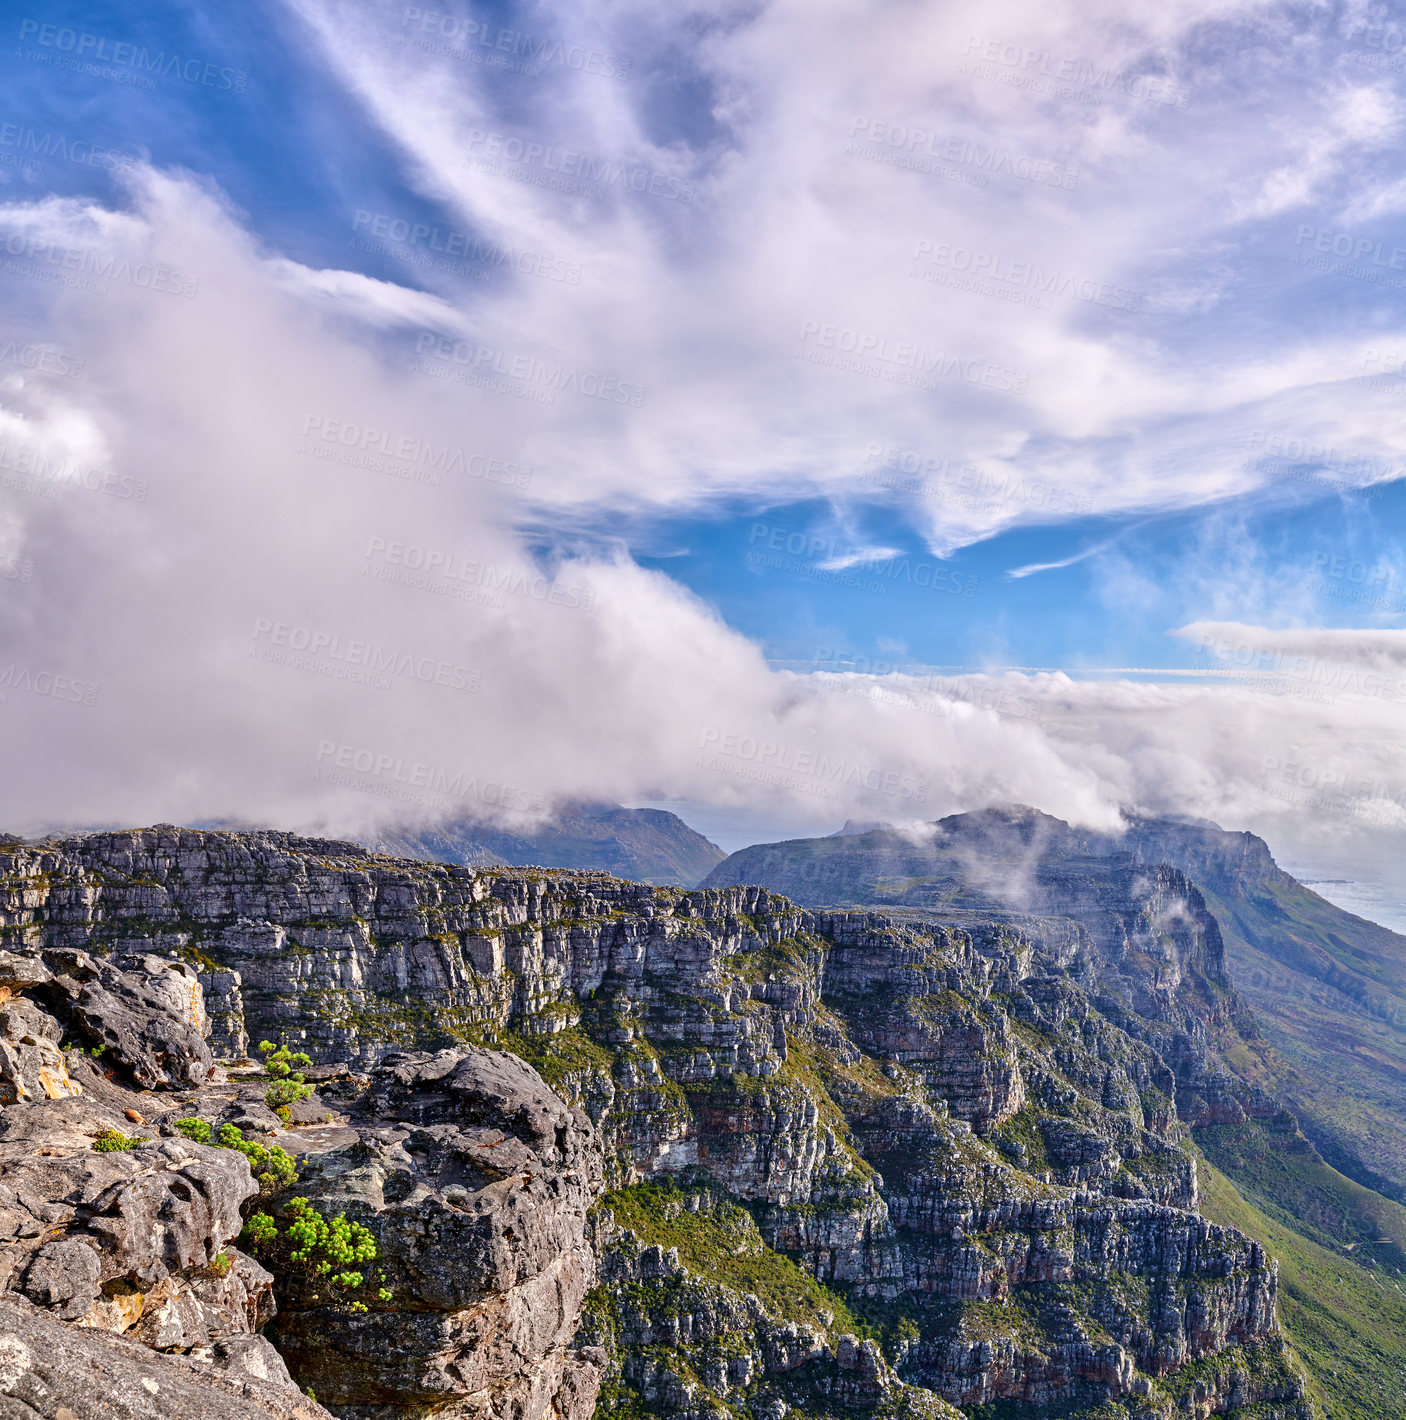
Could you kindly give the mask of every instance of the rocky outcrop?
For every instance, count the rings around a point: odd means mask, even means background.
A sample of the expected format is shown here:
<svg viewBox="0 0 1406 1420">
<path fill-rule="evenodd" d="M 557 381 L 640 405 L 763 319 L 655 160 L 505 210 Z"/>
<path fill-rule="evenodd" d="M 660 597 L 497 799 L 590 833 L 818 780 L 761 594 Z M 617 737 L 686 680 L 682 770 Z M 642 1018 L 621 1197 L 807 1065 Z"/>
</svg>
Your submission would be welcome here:
<svg viewBox="0 0 1406 1420">
<path fill-rule="evenodd" d="M 447 1050 L 436 1055 L 391 1055 L 367 1079 L 347 1077 L 323 1093 L 347 1112 L 347 1122 L 296 1133 L 301 1192 L 326 1215 L 337 1214 L 365 1227 L 376 1242 L 380 1283 L 388 1294 L 363 1315 L 348 1317 L 320 1296 L 316 1278 L 288 1274 L 275 1335 L 295 1374 L 341 1415 L 363 1417 L 441 1416 L 588 1419 L 599 1387 L 600 1368 L 570 1348 L 586 1294 L 595 1280 L 595 1259 L 585 1236 L 587 1213 L 601 1188 L 601 1158 L 593 1127 L 585 1116 L 565 1105 L 520 1058 L 500 1052 Z"/>
<path fill-rule="evenodd" d="M 38 991 L 44 1002 L 70 1033 L 122 1065 L 136 1084 L 149 1089 L 198 1086 L 207 1080 L 214 1059 L 205 1039 L 209 1029 L 200 982 L 191 966 L 150 954 L 122 955 L 118 961 L 96 960 L 83 950 L 55 948 L 47 952 L 46 961 L 55 971 Z"/>
<path fill-rule="evenodd" d="M 275 1333 L 296 1377 L 345 1416 L 586 1416 L 598 1383 L 606 1405 L 680 1416 L 950 1414 L 950 1407 L 1010 1400 L 1074 1416 L 1115 1404 L 1149 1417 L 1187 1413 L 1184 1379 L 1207 1412 L 1281 1401 L 1284 1417 L 1303 1415 L 1302 1384 L 1277 1348 L 1274 1266 L 1252 1242 L 1197 1217 L 1195 1167 L 1180 1150 L 1177 1105 L 1198 1038 L 1234 1016 L 1215 973 L 1217 940 L 1180 879 L 1106 864 L 1053 915 L 805 910 L 760 888 L 651 889 L 596 873 L 480 869 L 392 860 L 350 845 L 274 835 L 158 829 L 1 847 L 0 928 L 10 949 L 52 961 L 57 985 L 40 988 L 84 1030 L 73 992 L 132 962 L 142 982 L 225 973 L 223 1039 L 280 1039 L 313 1055 L 319 1092 L 284 1129 L 235 1070 L 186 1091 L 192 1108 L 213 1125 L 239 1120 L 299 1155 L 299 1195 L 374 1239 L 377 1277 L 360 1268 L 351 1306 L 274 1241 L 256 1259 L 277 1277 Z M 114 1071 L 171 1089 L 187 1068 L 115 1030 Z M 285 1239 L 295 1215 L 286 1189 L 266 1206 Z"/>
<path fill-rule="evenodd" d="M 196 973 L 202 988 L 208 1023 L 207 1040 L 213 1055 L 220 1060 L 240 1060 L 247 1056 L 250 1045 L 246 1028 L 241 976 L 238 971 L 211 966 L 207 963 L 197 968 Z"/>
<path fill-rule="evenodd" d="M 25 999 L 9 999 L 0 1006 L 0 1104 L 13 1104 L 43 1099 L 65 1098 L 75 1093 L 59 1043 L 62 1039 L 62 1027 L 50 1016 Z"/>
<path fill-rule="evenodd" d="M 472 1049 L 390 1057 L 365 1076 L 337 1067 L 322 1072 L 324 1094 L 291 1102 L 286 1125 L 264 1099 L 270 1078 L 251 1063 L 232 1074 L 215 1065 L 196 1028 L 210 1029 L 197 973 L 187 965 L 142 952 L 101 958 L 67 945 L 0 956 L 10 995 L 0 1006 L 0 1079 L 11 1091 L 0 1116 L 0 1412 L 53 1417 L 259 1416 L 306 1420 L 329 1413 L 308 1397 L 318 1392 L 344 1416 L 586 1420 L 593 1410 L 601 1368 L 571 1345 L 596 1266 L 586 1235 L 588 1210 L 601 1188 L 601 1153 L 590 1120 L 563 1103 L 518 1056 Z M 15 990 L 41 993 L 61 1020 Z M 362 1227 L 355 1255 L 336 1249 Z"/>
<path fill-rule="evenodd" d="M 258 1331 L 274 1314 L 271 1274 L 233 1245 L 244 1224 L 244 1206 L 258 1191 L 243 1154 L 161 1135 L 137 1107 L 160 1097 L 123 1088 L 86 1053 L 60 1050 L 63 1028 L 32 1001 L 15 997 L 0 1008 L 0 1055 L 22 1062 L 13 1079 L 23 1082 L 37 1042 L 44 1046 L 36 1088 L 27 1088 L 0 1111 L 0 1391 L 16 1415 L 117 1417 L 203 1414 L 311 1419 L 327 1413 L 301 1396 L 274 1347 Z M 107 975 L 116 1000 L 142 998 L 146 974 L 139 969 L 128 983 L 116 970 Z M 148 1021 L 139 1038 L 181 1041 L 174 1017 L 166 1029 Z M 196 1062 L 167 1060 L 163 1067 L 185 1075 Z M 31 974 L 35 988 L 50 984 L 41 962 Z"/>
<path fill-rule="evenodd" d="M 209 1362 L 159 1351 L 127 1338 L 63 1324 L 47 1312 L 10 1297 L 0 1296 L 0 1414 L 34 1420 L 69 1420 L 77 1415 L 102 1420 L 303 1420 L 328 1420 L 328 1411 L 293 1388 L 261 1372 L 264 1355 L 256 1362 L 230 1348 Z"/>
</svg>

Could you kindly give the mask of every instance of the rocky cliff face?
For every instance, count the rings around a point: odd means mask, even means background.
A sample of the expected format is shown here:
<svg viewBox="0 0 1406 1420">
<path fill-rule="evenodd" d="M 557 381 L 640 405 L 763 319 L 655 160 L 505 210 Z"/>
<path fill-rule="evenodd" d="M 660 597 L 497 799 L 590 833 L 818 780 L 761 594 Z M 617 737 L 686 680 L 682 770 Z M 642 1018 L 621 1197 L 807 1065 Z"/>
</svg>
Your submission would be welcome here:
<svg viewBox="0 0 1406 1420">
<path fill-rule="evenodd" d="M 1030 809 L 1008 808 L 950 816 L 916 837 L 879 826 L 852 826 L 836 837 L 757 845 L 732 855 L 705 880 L 706 887 L 756 882 L 808 906 L 859 904 L 912 909 L 941 921 L 1004 920 L 1039 934 L 1083 931 L 1099 954 L 1103 980 L 1110 967 L 1128 983 L 1118 992 L 1150 1029 L 1176 1022 L 1186 1041 L 1162 1041 L 1183 1082 L 1183 1116 L 1191 1123 L 1219 1124 L 1273 1112 L 1261 1089 L 1288 1105 L 1323 1156 L 1356 1181 L 1397 1200 L 1406 1199 L 1406 1116 L 1399 1084 L 1406 1067 L 1406 938 L 1335 907 L 1279 868 L 1263 840 L 1206 823 L 1133 818 L 1122 835 L 1092 834 Z M 1168 993 L 1153 971 L 1158 954 L 1179 981 Z M 1148 985 L 1167 999 L 1149 1016 L 1144 1007 Z M 1240 1079 L 1228 1083 L 1216 1057 Z M 1228 987 L 1226 964 L 1244 998 Z"/>
<path fill-rule="evenodd" d="M 1086 833 L 1030 809 L 953 816 L 932 826 L 931 835 L 917 839 L 881 827 L 822 839 L 754 846 L 730 857 L 706 881 L 714 887 L 740 881 L 758 882 L 814 907 L 838 903 L 882 905 L 895 917 L 975 929 L 998 922 L 1033 939 L 1041 956 L 1077 981 L 1103 1014 L 1158 1050 L 1182 1084 L 1182 1118 L 1243 1118 L 1246 1112 L 1273 1113 L 1269 1100 L 1227 1071 L 1218 1057 L 1258 1035 L 1253 1015 L 1231 983 L 1221 931 L 1200 890 L 1180 868 L 1144 856 L 1176 842 L 1218 852 L 1212 829 L 1145 821 L 1122 839 Z M 1263 843 L 1249 835 L 1220 834 L 1256 875 L 1264 866 Z"/>
<path fill-rule="evenodd" d="M 1286 1417 L 1309 1413 L 1274 1325 L 1275 1269 L 1255 1243 L 1197 1217 L 1195 1167 L 1178 1146 L 1177 1098 L 1187 1070 L 1173 1048 L 1225 1011 L 1212 939 L 1177 880 L 1159 878 L 1120 920 L 1122 936 L 998 921 L 940 922 L 929 913 L 809 912 L 758 888 L 650 889 L 595 873 L 476 869 L 386 859 L 352 846 L 290 837 L 158 829 L 6 847 L 0 927 L 17 957 L 87 952 L 100 986 L 104 964 L 173 961 L 213 989 L 223 1050 L 247 1036 L 287 1041 L 325 1064 L 324 1121 L 270 1135 L 296 1141 L 308 1197 L 360 1224 L 376 1239 L 391 1300 L 340 1312 L 286 1268 L 275 1334 L 296 1375 L 345 1416 L 588 1413 L 600 1376 L 611 1409 L 674 1415 L 931 1414 L 1003 1400 L 1048 1414 L 1205 1415 L 1264 1405 Z M 147 1059 L 204 1112 L 209 1090 L 158 1048 L 123 1042 L 123 1058 Z M 102 1028 L 81 1014 L 77 979 L 50 995 L 84 1040 Z M 493 1045 L 539 1068 L 557 1097 L 533 1087 Z M 589 1220 L 602 1281 L 584 1245 L 586 1209 L 602 1180 L 609 1189 Z M 586 1310 L 574 1348 L 567 1344 L 581 1297 Z"/>
<path fill-rule="evenodd" d="M 238 976 L 194 952 L 194 965 L 147 951 L 143 934 L 117 944 L 42 922 L 71 892 L 105 917 L 101 888 L 48 855 L 40 878 L 7 879 L 21 921 L 8 923 L 0 971 L 0 1412 L 59 1420 L 181 1416 L 310 1420 L 328 1415 L 314 1391 L 344 1416 L 404 1420 L 424 1416 L 586 1420 L 593 1410 L 602 1368 L 570 1345 L 595 1271 L 586 1215 L 601 1188 L 601 1153 L 594 1129 L 517 1056 L 474 1049 L 393 1054 L 362 1074 L 339 1065 L 322 1071 L 327 1099 L 269 1096 L 274 1079 L 252 1063 L 217 1065 L 205 1037 L 243 1038 Z M 202 976 L 222 986 L 220 1019 L 207 1011 Z"/>
</svg>

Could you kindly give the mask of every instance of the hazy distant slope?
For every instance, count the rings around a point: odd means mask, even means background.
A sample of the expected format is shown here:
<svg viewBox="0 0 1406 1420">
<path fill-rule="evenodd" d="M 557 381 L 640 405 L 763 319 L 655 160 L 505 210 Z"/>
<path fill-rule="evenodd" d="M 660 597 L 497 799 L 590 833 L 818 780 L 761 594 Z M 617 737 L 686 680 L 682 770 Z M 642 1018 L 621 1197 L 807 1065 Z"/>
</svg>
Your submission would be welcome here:
<svg viewBox="0 0 1406 1420">
<path fill-rule="evenodd" d="M 462 820 L 425 830 L 405 830 L 385 836 L 370 846 L 378 850 L 421 859 L 470 864 L 504 864 L 605 870 L 623 878 L 653 884 L 691 887 L 723 858 L 723 851 L 670 812 L 599 804 L 569 804 L 560 808 L 549 823 L 531 834 L 513 834 L 476 820 Z"/>
</svg>

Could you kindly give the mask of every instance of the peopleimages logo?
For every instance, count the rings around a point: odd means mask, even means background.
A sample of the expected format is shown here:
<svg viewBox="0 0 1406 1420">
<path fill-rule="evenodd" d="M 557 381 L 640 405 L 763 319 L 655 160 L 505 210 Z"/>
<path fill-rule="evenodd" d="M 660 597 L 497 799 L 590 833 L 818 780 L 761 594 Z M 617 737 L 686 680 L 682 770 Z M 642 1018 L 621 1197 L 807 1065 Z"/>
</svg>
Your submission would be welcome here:
<svg viewBox="0 0 1406 1420">
<path fill-rule="evenodd" d="M 21 345 L 13 341 L 0 343 L 0 363 L 11 364 L 30 371 L 79 378 L 85 374 L 86 360 L 46 346 L 31 344 Z"/>
<path fill-rule="evenodd" d="M 960 506 L 988 508 L 1002 502 L 1044 507 L 1072 515 L 1086 515 L 1092 510 L 1092 495 L 1033 475 L 1028 477 L 1013 470 L 991 471 L 972 464 L 871 442 L 866 447 L 865 460 L 878 466 L 864 470 L 861 476 L 866 483 L 900 493 L 930 498 Z"/>
<path fill-rule="evenodd" d="M 1346 770 L 1308 762 L 1296 757 L 1285 759 L 1270 754 L 1265 757 L 1262 775 L 1268 796 L 1280 801 L 1343 817 L 1349 817 L 1384 826 L 1399 827 L 1406 814 L 1406 786 L 1350 773 Z"/>
<path fill-rule="evenodd" d="M 1351 487 L 1385 480 L 1396 476 L 1402 467 L 1395 461 L 1378 455 L 1357 454 L 1309 439 L 1255 430 L 1247 438 L 1247 449 L 1263 454 L 1253 465 L 1262 472 L 1280 472 L 1335 488 Z M 1325 474 L 1334 474 L 1340 477 L 1330 478 Z"/>
<path fill-rule="evenodd" d="M 609 54 L 580 45 L 567 45 L 555 40 L 540 40 L 523 32 L 445 12 L 407 6 L 402 17 L 402 41 L 422 50 L 468 59 L 494 67 L 513 68 L 534 76 L 552 66 L 607 78 L 625 79 L 634 65 L 631 58 Z"/>
<path fill-rule="evenodd" d="M 620 162 L 492 131 L 476 129 L 469 133 L 467 164 L 479 158 L 503 160 L 541 169 L 567 179 L 580 179 L 602 195 L 609 189 L 637 192 L 690 204 L 695 194 L 691 185 L 672 175 L 656 173 L 644 168 L 627 166 Z"/>
<path fill-rule="evenodd" d="M 0 443 L 0 473 L 20 475 L 20 491 L 34 492 L 44 496 L 55 496 L 60 489 L 76 488 L 115 497 L 124 501 L 147 502 L 149 482 L 125 474 L 88 467 L 51 456 L 37 446 Z M 4 487 L 14 486 L 7 480 Z"/>
<path fill-rule="evenodd" d="M 21 232 L 0 230 L 0 256 L 19 259 L 3 261 L 3 268 L 6 272 L 67 285 L 105 295 L 108 283 L 121 283 L 140 289 L 192 299 L 198 295 L 199 279 L 148 261 L 133 261 L 112 253 L 58 245 L 50 241 Z"/>
<path fill-rule="evenodd" d="M 7 702 L 10 690 L 22 691 L 40 696 L 92 706 L 96 703 L 100 688 L 97 684 L 46 670 L 35 671 L 30 667 L 11 662 L 0 670 L 0 703 Z"/>
<path fill-rule="evenodd" d="M 953 379 L 1003 392 L 1026 393 L 1030 374 L 1024 371 L 898 339 L 882 333 L 855 330 L 812 320 L 804 322 L 797 339 L 808 347 L 796 356 L 812 363 L 922 389 L 937 389 L 936 380 Z"/>
<path fill-rule="evenodd" d="M 495 780 L 480 781 L 476 774 L 412 760 L 405 757 L 352 744 L 323 739 L 318 744 L 314 777 L 321 781 L 410 802 L 427 802 L 430 794 L 452 806 L 470 801 L 529 812 L 544 812 L 548 803 L 542 794 Z"/>
<path fill-rule="evenodd" d="M 462 367 L 476 375 L 538 385 L 549 391 L 564 391 L 607 402 L 641 407 L 646 390 L 641 386 L 595 372 L 521 353 L 515 353 L 439 335 L 432 331 L 421 331 L 417 337 L 416 352 L 422 361 L 429 360 Z"/>
<path fill-rule="evenodd" d="M 934 673 L 927 667 L 854 656 L 838 659 L 835 649 L 827 647 L 818 650 L 812 669 L 837 675 L 841 691 L 867 699 L 949 718 L 958 703 L 989 710 L 1011 719 L 1035 719 L 1044 713 L 1042 702 L 1033 696 L 1019 693 L 1027 684 L 1019 681 L 1015 686 L 980 675 L 946 676 Z"/>
<path fill-rule="evenodd" d="M 268 649 L 295 652 L 306 660 L 300 668 L 321 669 L 319 662 L 327 662 L 329 673 L 340 679 L 357 679 L 355 672 L 365 671 L 371 677 L 397 676 L 448 689 L 473 693 L 479 691 L 481 680 L 479 673 L 464 666 L 382 646 L 370 641 L 343 637 L 340 633 L 259 617 L 250 638 Z"/>
<path fill-rule="evenodd" d="M 814 749 L 713 728 L 704 728 L 700 742 L 699 765 L 780 786 L 800 790 L 802 781 L 813 780 L 823 797 L 833 797 L 840 786 L 919 802 L 927 798 L 928 782 L 909 773 L 861 764 Z M 727 760 L 749 767 L 742 774 L 725 766 Z"/>
<path fill-rule="evenodd" d="M 1296 246 L 1302 247 L 1308 243 L 1314 252 L 1343 258 L 1358 262 L 1368 261 L 1373 265 L 1393 270 L 1406 270 L 1406 247 L 1394 246 L 1389 249 L 1383 241 L 1348 232 L 1314 227 L 1310 224 L 1300 224 L 1297 231 Z"/>
<path fill-rule="evenodd" d="M 1141 293 L 1105 281 L 1082 277 L 1055 267 L 950 243 L 938 243 L 928 239 L 919 239 L 915 245 L 913 276 L 961 287 L 961 277 L 970 278 L 970 288 L 987 295 L 983 282 L 1029 292 L 1040 297 L 1063 296 L 1120 310 L 1139 311 L 1144 299 Z M 917 265 L 926 258 L 928 268 Z"/>
<path fill-rule="evenodd" d="M 358 209 L 351 224 L 353 232 L 398 245 L 420 250 L 426 260 L 433 262 L 434 255 L 462 259 L 468 263 L 510 269 L 520 274 L 530 275 L 571 285 L 580 285 L 581 265 L 548 254 L 514 250 L 454 229 L 442 230 L 437 226 Z"/>
<path fill-rule="evenodd" d="M 783 571 L 808 579 L 885 595 L 891 585 L 904 585 L 970 598 L 978 591 L 978 578 L 938 563 L 885 554 L 876 556 L 864 548 L 840 544 L 824 536 L 764 523 L 753 523 L 743 564 L 754 570 Z"/>
<path fill-rule="evenodd" d="M 304 438 L 335 450 L 347 450 L 367 457 L 358 463 L 383 472 L 383 460 L 421 468 L 436 475 L 454 473 L 512 486 L 527 487 L 534 471 L 517 463 L 436 443 L 411 435 L 398 435 L 370 426 L 325 416 L 309 415 L 304 420 Z"/>
<path fill-rule="evenodd" d="M 0 148 L 8 148 L 37 160 L 53 158 L 83 166 L 102 168 L 115 172 L 130 173 L 135 170 L 137 160 L 121 152 L 87 141 L 52 132 L 41 132 L 12 122 L 0 125 Z"/>
<path fill-rule="evenodd" d="M 147 74 L 179 78 L 187 83 L 243 94 L 247 84 L 247 72 L 163 51 L 152 51 L 143 46 L 37 20 L 27 17 L 20 25 L 18 38 L 22 41 L 30 39 L 42 48 L 88 62 L 105 63 Z"/>
<path fill-rule="evenodd" d="M 858 116 L 851 120 L 850 138 L 860 138 L 880 149 L 887 148 L 902 153 L 910 160 L 927 160 L 959 164 L 983 175 L 1006 176 L 1043 185 L 1072 190 L 1078 182 L 1078 169 L 1072 166 L 982 145 L 960 136 L 944 137 L 928 130 L 865 116 Z"/>
<path fill-rule="evenodd" d="M 466 600 L 477 600 L 502 608 L 505 595 L 515 595 L 550 604 L 589 612 L 595 609 L 595 591 L 513 567 L 501 567 L 447 551 L 392 541 L 374 535 L 369 541 L 363 573 L 379 580 L 445 594 L 458 590 Z"/>
<path fill-rule="evenodd" d="M 1406 681 L 1355 665 L 1328 660 L 1300 653 L 1290 653 L 1254 642 L 1238 641 L 1210 632 L 1202 636 L 1199 647 L 1202 652 L 1231 667 L 1243 667 L 1256 674 L 1280 679 L 1298 686 L 1290 693 L 1301 693 L 1305 687 L 1315 691 L 1320 699 L 1334 699 L 1340 695 L 1354 695 L 1406 704 Z"/>
<path fill-rule="evenodd" d="M 997 78 L 1013 86 L 1042 92 L 1098 95 L 1116 91 L 1134 99 L 1185 109 L 1190 95 L 1168 76 L 1112 69 L 1077 55 L 1060 55 L 1026 46 L 971 35 L 965 47 L 966 59 L 958 72 L 969 72 L 981 78 Z"/>
</svg>

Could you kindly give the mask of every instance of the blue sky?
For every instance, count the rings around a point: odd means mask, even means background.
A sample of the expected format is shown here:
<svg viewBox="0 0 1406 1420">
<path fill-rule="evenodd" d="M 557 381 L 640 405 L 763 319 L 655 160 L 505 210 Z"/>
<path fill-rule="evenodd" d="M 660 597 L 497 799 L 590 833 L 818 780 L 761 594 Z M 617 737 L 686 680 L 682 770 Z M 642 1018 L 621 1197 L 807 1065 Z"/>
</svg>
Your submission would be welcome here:
<svg viewBox="0 0 1406 1420">
<path fill-rule="evenodd" d="M 621 4 L 441 7 L 289 0 L 240 6 L 51 4 L 13 11 L 0 57 L 0 287 L 9 316 L 0 363 L 5 631 L 16 686 L 57 675 L 102 692 L 67 705 L 24 687 L 0 704 L 14 735 L 57 735 L 71 767 L 16 790 L 23 824 L 240 816 L 353 831 L 378 816 L 517 811 L 572 793 L 674 804 L 733 833 L 830 830 L 847 816 L 919 818 L 1008 797 L 1094 823 L 1127 808 L 1204 814 L 1260 831 L 1311 866 L 1382 851 L 1406 826 L 1406 770 L 1392 742 L 1406 687 L 1406 561 L 1402 548 L 1406 415 L 1406 31 L 1384 7 L 1177 3 L 1135 16 L 1114 5 L 822 6 Z M 380 665 L 458 666 L 479 688 L 457 701 L 415 672 L 357 677 L 339 659 L 348 644 L 376 646 Z M 800 743 L 846 761 L 836 785 L 785 760 Z M 178 272 L 185 296 L 148 289 L 131 271 Z M 405 764 L 445 791 L 396 785 Z M 874 785 L 923 782 L 921 803 Z"/>
</svg>

